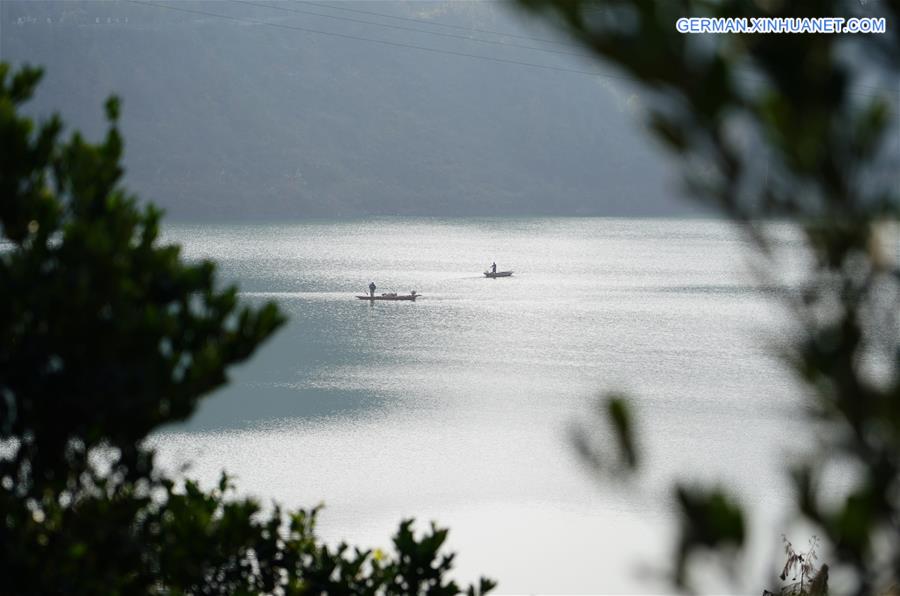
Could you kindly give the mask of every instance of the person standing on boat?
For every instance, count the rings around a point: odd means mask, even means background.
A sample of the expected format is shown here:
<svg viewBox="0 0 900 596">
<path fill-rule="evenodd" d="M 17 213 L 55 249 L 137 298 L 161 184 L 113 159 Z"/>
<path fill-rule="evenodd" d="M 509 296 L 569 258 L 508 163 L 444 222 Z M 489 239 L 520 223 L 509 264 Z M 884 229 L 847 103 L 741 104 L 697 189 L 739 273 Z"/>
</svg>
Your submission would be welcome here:
<svg viewBox="0 0 900 596">
<path fill-rule="evenodd" d="M 491 271 L 492 273 L 496 273 L 497 267 L 495 262 L 492 262 Z"/>
<path fill-rule="evenodd" d="M 373 297 L 374 297 L 374 293 L 376 289 L 376 286 L 374 282 L 370 282 L 369 286 L 370 296 Z"/>
</svg>

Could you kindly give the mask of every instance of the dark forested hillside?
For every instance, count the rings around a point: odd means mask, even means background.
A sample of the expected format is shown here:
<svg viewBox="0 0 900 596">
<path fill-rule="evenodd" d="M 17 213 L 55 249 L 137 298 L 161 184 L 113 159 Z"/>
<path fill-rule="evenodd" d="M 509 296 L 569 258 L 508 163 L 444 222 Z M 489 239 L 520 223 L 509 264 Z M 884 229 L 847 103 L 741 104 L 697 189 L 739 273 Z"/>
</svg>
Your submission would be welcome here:
<svg viewBox="0 0 900 596">
<path fill-rule="evenodd" d="M 639 133 L 634 113 L 641 102 L 619 80 L 564 71 L 597 69 L 592 62 L 575 56 L 518 47 L 529 46 L 560 52 L 582 52 L 571 46 L 545 42 L 552 34 L 521 21 L 498 3 L 444 2 L 265 2 L 15 2 L 0 2 L 0 58 L 15 63 L 28 62 L 46 67 L 45 83 L 30 109 L 40 114 L 59 109 L 73 126 L 96 134 L 100 129 L 102 99 L 114 91 L 122 98 L 128 186 L 167 209 L 171 217 L 185 219 L 282 218 L 387 215 L 523 215 L 527 214 L 668 215 L 687 208 L 670 200 L 677 186 Z M 456 55 L 452 52 L 550 66 L 551 70 Z M 531 38 L 492 35 L 474 29 L 504 32 Z M 475 37 L 496 43 L 479 43 L 458 37 Z"/>
</svg>

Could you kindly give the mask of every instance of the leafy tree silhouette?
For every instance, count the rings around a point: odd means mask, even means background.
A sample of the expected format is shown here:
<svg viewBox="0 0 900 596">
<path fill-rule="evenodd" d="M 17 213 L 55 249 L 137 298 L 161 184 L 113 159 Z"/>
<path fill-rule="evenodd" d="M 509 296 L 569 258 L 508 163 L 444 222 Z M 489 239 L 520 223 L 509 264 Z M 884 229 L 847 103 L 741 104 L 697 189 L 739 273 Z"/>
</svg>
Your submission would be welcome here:
<svg viewBox="0 0 900 596">
<path fill-rule="evenodd" d="M 401 522 L 390 553 L 323 545 L 315 536 L 316 509 L 284 514 L 278 506 L 267 512 L 253 499 L 237 498 L 227 475 L 211 492 L 190 481 L 179 485 L 154 466 L 154 455 L 142 442 L 155 427 L 189 417 L 202 397 L 227 382 L 227 368 L 245 359 L 285 321 L 273 303 L 255 309 L 239 305 L 235 287 L 217 289 L 213 263 L 183 263 L 177 246 L 159 244 L 159 210 L 143 206 L 120 186 L 123 141 L 116 126 L 120 105 L 114 97 L 105 104 L 110 127 L 103 142 L 91 144 L 76 133 L 61 141 L 62 121 L 55 116 L 39 124 L 17 113 L 36 87 L 42 72 L 26 67 L 13 74 L 0 62 L 0 229 L 4 243 L 0 244 L 0 570 L 5 594 L 103 593 L 228 594 L 238 593 L 457 594 L 464 590 L 446 577 L 454 557 L 441 551 L 448 532 L 434 526 L 417 538 L 411 519 Z M 489 591 L 494 583 L 484 578 L 465 592 L 477 595 Z"/>
</svg>

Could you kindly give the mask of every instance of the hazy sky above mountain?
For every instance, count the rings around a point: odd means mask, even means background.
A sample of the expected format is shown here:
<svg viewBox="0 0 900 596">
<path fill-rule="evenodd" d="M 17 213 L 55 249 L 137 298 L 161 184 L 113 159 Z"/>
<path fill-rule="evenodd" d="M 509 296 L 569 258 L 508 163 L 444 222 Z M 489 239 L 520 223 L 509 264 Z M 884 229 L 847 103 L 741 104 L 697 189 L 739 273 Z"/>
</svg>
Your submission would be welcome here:
<svg viewBox="0 0 900 596">
<path fill-rule="evenodd" d="M 30 109 L 41 115 L 59 109 L 69 124 L 97 137 L 102 131 L 102 100 L 112 92 L 122 97 L 128 186 L 163 207 L 176 219 L 258 219 L 384 215 L 675 215 L 695 212 L 678 194 L 677 177 L 639 126 L 641 98 L 627 84 L 546 27 L 497 2 L 241 2 L 237 1 L 163 2 L 0 2 L 0 53 L 5 61 L 45 65 L 47 77 Z"/>
</svg>

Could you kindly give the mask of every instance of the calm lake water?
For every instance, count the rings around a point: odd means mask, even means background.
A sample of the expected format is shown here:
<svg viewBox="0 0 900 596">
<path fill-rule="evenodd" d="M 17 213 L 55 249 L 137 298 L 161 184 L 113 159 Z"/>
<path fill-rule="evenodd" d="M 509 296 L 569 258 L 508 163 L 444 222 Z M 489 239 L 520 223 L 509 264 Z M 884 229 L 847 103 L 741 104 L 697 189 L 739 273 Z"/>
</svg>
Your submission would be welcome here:
<svg viewBox="0 0 900 596">
<path fill-rule="evenodd" d="M 672 479 L 730 483 L 759 521 L 753 531 L 747 591 L 761 593 L 759 578 L 778 552 L 785 523 L 779 508 L 790 497 L 781 468 L 797 442 L 798 390 L 771 349 L 790 335 L 771 292 L 758 289 L 746 265 L 753 249 L 729 224 L 707 221 L 588 219 L 393 219 L 266 225 L 168 225 L 165 238 L 182 244 L 187 257 L 217 260 L 223 279 L 237 282 L 247 303 L 275 300 L 291 321 L 246 364 L 235 370 L 230 385 L 207 399 L 189 423 L 169 429 L 153 438 L 168 465 L 192 462 L 190 474 L 212 484 L 223 468 L 237 477 L 241 491 L 296 507 L 326 503 L 320 526 L 324 538 L 384 547 L 402 517 L 451 527 L 451 547 L 459 550 L 456 576 L 467 580 L 481 573 L 500 579 L 500 592 L 653 592 L 665 588 L 659 576 L 670 552 L 675 518 L 670 508 Z M 578 425 L 592 427 L 599 440 L 609 432 L 594 416 L 596 397 L 611 389 L 630 393 L 639 417 L 645 469 L 629 486 L 591 474 L 572 448 L 570 433 Z M 418 290 L 419 301 L 369 304 L 355 299 L 373 279 L 381 292 Z M 480 274 L 493 260 L 516 275 L 491 281 Z M 799 252 L 787 233 L 782 236 L 787 255 Z M 717 589 L 717 578 L 704 578 L 706 589 Z"/>
</svg>

